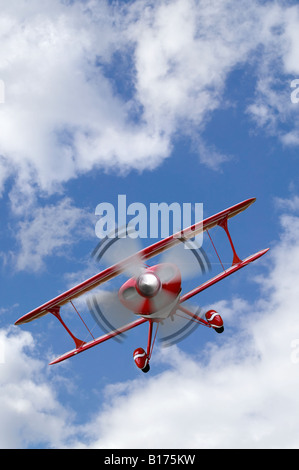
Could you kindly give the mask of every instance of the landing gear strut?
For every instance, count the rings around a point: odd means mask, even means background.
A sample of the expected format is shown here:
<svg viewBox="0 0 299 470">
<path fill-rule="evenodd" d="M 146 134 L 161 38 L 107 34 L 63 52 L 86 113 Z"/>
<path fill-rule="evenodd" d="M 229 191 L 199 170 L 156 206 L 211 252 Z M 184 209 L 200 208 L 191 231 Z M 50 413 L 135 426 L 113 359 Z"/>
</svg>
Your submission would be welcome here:
<svg viewBox="0 0 299 470">
<path fill-rule="evenodd" d="M 157 323 L 157 327 L 155 335 L 153 340 L 152 342 L 153 325 L 153 321 L 149 321 L 148 342 L 147 347 L 147 351 L 146 351 L 142 348 L 138 348 L 134 351 L 133 356 L 136 366 L 140 369 L 145 373 L 149 372 L 150 368 L 150 367 L 149 363 L 153 348 L 158 328 L 159 324 L 160 323 Z"/>
</svg>

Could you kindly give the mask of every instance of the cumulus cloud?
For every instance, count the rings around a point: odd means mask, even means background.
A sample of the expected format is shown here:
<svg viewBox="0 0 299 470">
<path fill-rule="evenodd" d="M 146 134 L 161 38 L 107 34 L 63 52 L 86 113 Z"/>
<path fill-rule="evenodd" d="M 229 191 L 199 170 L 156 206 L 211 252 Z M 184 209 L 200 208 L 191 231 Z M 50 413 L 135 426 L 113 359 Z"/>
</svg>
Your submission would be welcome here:
<svg viewBox="0 0 299 470">
<path fill-rule="evenodd" d="M 298 7 L 277 3 L 241 2 L 213 2 L 189 0 L 150 2 L 137 1 L 115 7 L 108 2 L 74 2 L 44 1 L 42 6 L 34 0 L 29 4 L 23 0 L 7 2 L 3 0 L 1 6 L 0 36 L 1 40 L 0 73 L 5 85 L 5 103 L 0 105 L 0 142 L 1 190 L 9 176 L 13 175 L 20 188 L 29 184 L 32 190 L 56 191 L 64 182 L 95 169 L 125 171 L 135 168 L 142 170 L 155 168 L 171 154 L 173 137 L 183 133 L 196 142 L 212 113 L 223 104 L 223 93 L 229 73 L 240 65 L 256 63 L 257 93 L 247 111 L 261 125 L 277 125 L 290 114 L 290 100 L 277 91 L 275 77 L 265 82 L 265 71 L 282 74 L 297 73 L 298 64 L 296 51 L 298 24 Z M 207 143 L 199 152 L 203 163 L 216 168 L 226 157 Z M 292 125 L 285 143 L 294 142 Z"/>
<path fill-rule="evenodd" d="M 232 2 L 196 2 L 192 0 L 184 1 L 177 0 L 173 2 L 159 2 L 156 8 L 142 8 L 142 2 L 136 2 L 135 9 L 140 8 L 137 24 L 131 25 L 129 31 L 136 42 L 135 59 L 137 79 L 136 87 L 138 98 L 144 106 L 144 113 L 148 121 L 154 121 L 158 127 L 165 127 L 165 118 L 171 132 L 178 124 L 187 127 L 191 124 L 201 125 L 203 117 L 220 105 L 227 75 L 236 64 L 244 61 L 254 44 L 248 31 L 253 24 L 257 13 L 253 7 L 246 10 L 247 21 L 245 22 L 243 6 L 241 1 L 236 8 L 232 8 Z M 238 29 L 231 30 L 236 21 L 240 23 Z"/>
<path fill-rule="evenodd" d="M 298 31 L 299 13 L 297 5 L 290 6 L 277 2 L 269 7 L 266 3 L 260 10 L 262 17 L 260 24 L 261 28 L 259 36 L 260 46 L 263 50 L 257 61 L 257 67 L 255 95 L 247 109 L 248 114 L 252 117 L 259 126 L 271 134 L 277 136 L 284 145 L 291 146 L 298 145 L 298 109 L 292 101 L 292 81 L 296 79 L 299 72 L 297 59 L 298 55 L 297 44 L 299 37 Z"/>
<path fill-rule="evenodd" d="M 85 427 L 87 440 L 76 445 L 97 448 L 155 448 L 298 448 L 297 396 L 295 392 L 299 387 L 298 364 L 299 341 L 298 306 L 299 217 L 285 213 L 281 218 L 282 229 L 281 238 L 268 256 L 267 276 L 256 279 L 256 301 L 251 305 L 245 300 L 222 301 L 216 306 L 223 310 L 223 316 L 234 329 L 220 341 L 212 337 L 206 348 L 193 357 L 176 347 L 162 351 L 156 350 L 152 360 L 153 366 L 160 361 L 168 364 L 168 370 L 160 374 L 113 385 L 106 389 L 106 404 L 94 420 Z"/>
<path fill-rule="evenodd" d="M 99 63 L 110 60 L 119 32 L 112 27 L 113 15 L 105 2 L 75 2 L 69 5 L 54 1 L 44 3 L 41 11 L 40 4 L 33 2 L 26 16 L 24 16 L 25 1 L 12 8 L 3 1 L 1 24 L 1 73 L 6 86 L 6 99 L 0 110 L 0 153 L 9 170 L 17 174 L 18 179 L 37 184 L 40 189 L 47 191 L 57 190 L 59 184 L 96 167 L 144 167 L 144 157 L 153 156 L 150 166 L 154 167 L 159 159 L 168 153 L 168 143 L 156 133 L 142 126 L 137 127 L 130 123 L 125 102 L 114 93 L 112 86 Z"/>
<path fill-rule="evenodd" d="M 18 221 L 16 229 L 16 239 L 18 247 L 15 253 L 10 253 L 11 260 L 17 270 L 20 271 L 24 270 L 36 272 L 44 268 L 45 259 L 50 256 L 58 256 L 65 255 L 68 248 L 82 239 L 86 239 L 94 235 L 93 227 L 91 214 L 87 210 L 76 207 L 69 198 L 64 198 L 59 203 L 45 206 L 32 208 L 30 215 L 24 220 Z"/>
<path fill-rule="evenodd" d="M 42 361 L 35 359 L 33 355 L 36 345 L 31 334 L 13 329 L 0 330 L 1 361 L 0 366 L 0 376 L 1 396 L 0 409 L 1 415 L 0 444 L 1 448 L 22 448 L 35 447 L 39 445 L 54 447 L 62 442 L 65 437 L 69 436 L 72 429 L 71 423 L 72 417 L 60 404 L 55 391 L 50 383 Z"/>
</svg>

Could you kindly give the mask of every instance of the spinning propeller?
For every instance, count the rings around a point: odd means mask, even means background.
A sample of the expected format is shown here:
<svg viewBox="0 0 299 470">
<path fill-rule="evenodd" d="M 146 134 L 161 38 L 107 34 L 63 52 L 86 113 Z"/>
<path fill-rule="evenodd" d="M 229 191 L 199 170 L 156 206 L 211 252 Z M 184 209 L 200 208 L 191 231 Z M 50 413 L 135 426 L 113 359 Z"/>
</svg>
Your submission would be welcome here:
<svg viewBox="0 0 299 470">
<path fill-rule="evenodd" d="M 122 272 L 128 279 L 120 288 L 111 291 L 101 290 L 89 297 L 87 303 L 91 314 L 96 322 L 105 333 L 114 330 L 119 330 L 126 324 L 136 319 L 136 314 L 151 318 L 159 324 L 158 337 L 164 346 L 172 345 L 183 339 L 192 332 L 198 325 L 190 317 L 186 318 L 179 308 L 178 302 L 182 279 L 189 279 L 200 276 L 210 270 L 210 265 L 204 250 L 191 241 L 180 242 L 166 253 L 159 256 L 159 263 L 152 267 L 145 265 L 139 253 L 142 248 L 140 240 L 132 230 L 127 236 L 125 231 L 119 231 L 117 238 L 107 238 L 100 242 L 92 254 L 96 260 L 108 266 L 118 263 L 122 259 L 130 257 L 129 261 L 122 262 Z M 199 307 L 187 306 L 195 315 L 200 316 Z M 121 341 L 124 334 L 115 337 L 115 341 Z"/>
</svg>

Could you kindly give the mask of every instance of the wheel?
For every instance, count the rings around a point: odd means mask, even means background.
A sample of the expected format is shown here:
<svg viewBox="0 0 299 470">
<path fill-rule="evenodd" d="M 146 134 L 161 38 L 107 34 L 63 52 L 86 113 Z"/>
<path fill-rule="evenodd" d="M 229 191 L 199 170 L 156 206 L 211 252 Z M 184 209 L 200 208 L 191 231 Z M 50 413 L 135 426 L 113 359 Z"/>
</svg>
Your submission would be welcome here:
<svg viewBox="0 0 299 470">
<path fill-rule="evenodd" d="M 222 327 L 218 328 L 214 328 L 215 331 L 220 334 L 221 333 L 223 333 L 224 329 L 223 325 Z"/>
<path fill-rule="evenodd" d="M 142 370 L 141 368 L 142 372 L 146 373 L 149 372 L 150 368 L 149 362 Z"/>
</svg>

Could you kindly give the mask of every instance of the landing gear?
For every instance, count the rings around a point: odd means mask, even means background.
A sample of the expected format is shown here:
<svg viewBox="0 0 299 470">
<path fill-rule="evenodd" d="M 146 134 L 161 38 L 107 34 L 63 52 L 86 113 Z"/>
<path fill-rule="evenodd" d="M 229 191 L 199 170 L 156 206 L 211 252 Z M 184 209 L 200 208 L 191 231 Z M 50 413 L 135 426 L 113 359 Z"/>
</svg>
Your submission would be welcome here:
<svg viewBox="0 0 299 470">
<path fill-rule="evenodd" d="M 218 328 L 214 328 L 215 331 L 220 334 L 224 332 L 224 327 L 220 327 Z"/>
<path fill-rule="evenodd" d="M 142 369 L 142 372 L 146 373 L 149 372 L 150 368 L 149 362 L 145 367 L 145 368 Z"/>
<path fill-rule="evenodd" d="M 141 372 L 147 373 L 150 369 L 149 362 L 149 358 L 143 348 L 138 348 L 134 351 L 133 356 L 134 360 L 137 367 L 143 371 Z"/>
<path fill-rule="evenodd" d="M 159 325 L 159 320 L 149 320 L 148 342 L 146 351 L 142 348 L 138 348 L 134 350 L 133 357 L 134 361 L 136 365 L 141 371 L 145 373 L 149 372 L 150 368 L 150 364 L 149 363 L 151 356 L 155 340 Z M 219 313 L 214 310 L 210 310 L 205 313 L 205 319 L 190 311 L 182 305 L 178 305 L 176 309 L 183 313 L 193 321 L 196 323 L 198 323 L 214 330 L 219 334 L 224 332 L 223 320 Z M 152 336 L 153 330 L 153 324 L 156 323 L 157 327 L 154 337 Z"/>
<path fill-rule="evenodd" d="M 149 372 L 150 368 L 150 367 L 149 363 L 157 332 L 158 326 L 159 325 L 157 322 L 157 327 L 153 342 L 152 341 L 153 321 L 149 321 L 148 341 L 147 350 L 146 352 L 143 348 L 138 348 L 134 351 L 133 356 L 136 365 L 141 371 L 145 373 Z"/>
<path fill-rule="evenodd" d="M 218 333 L 223 333 L 224 329 L 222 317 L 214 310 L 209 310 L 205 315 L 206 319 L 213 329 Z"/>
</svg>

